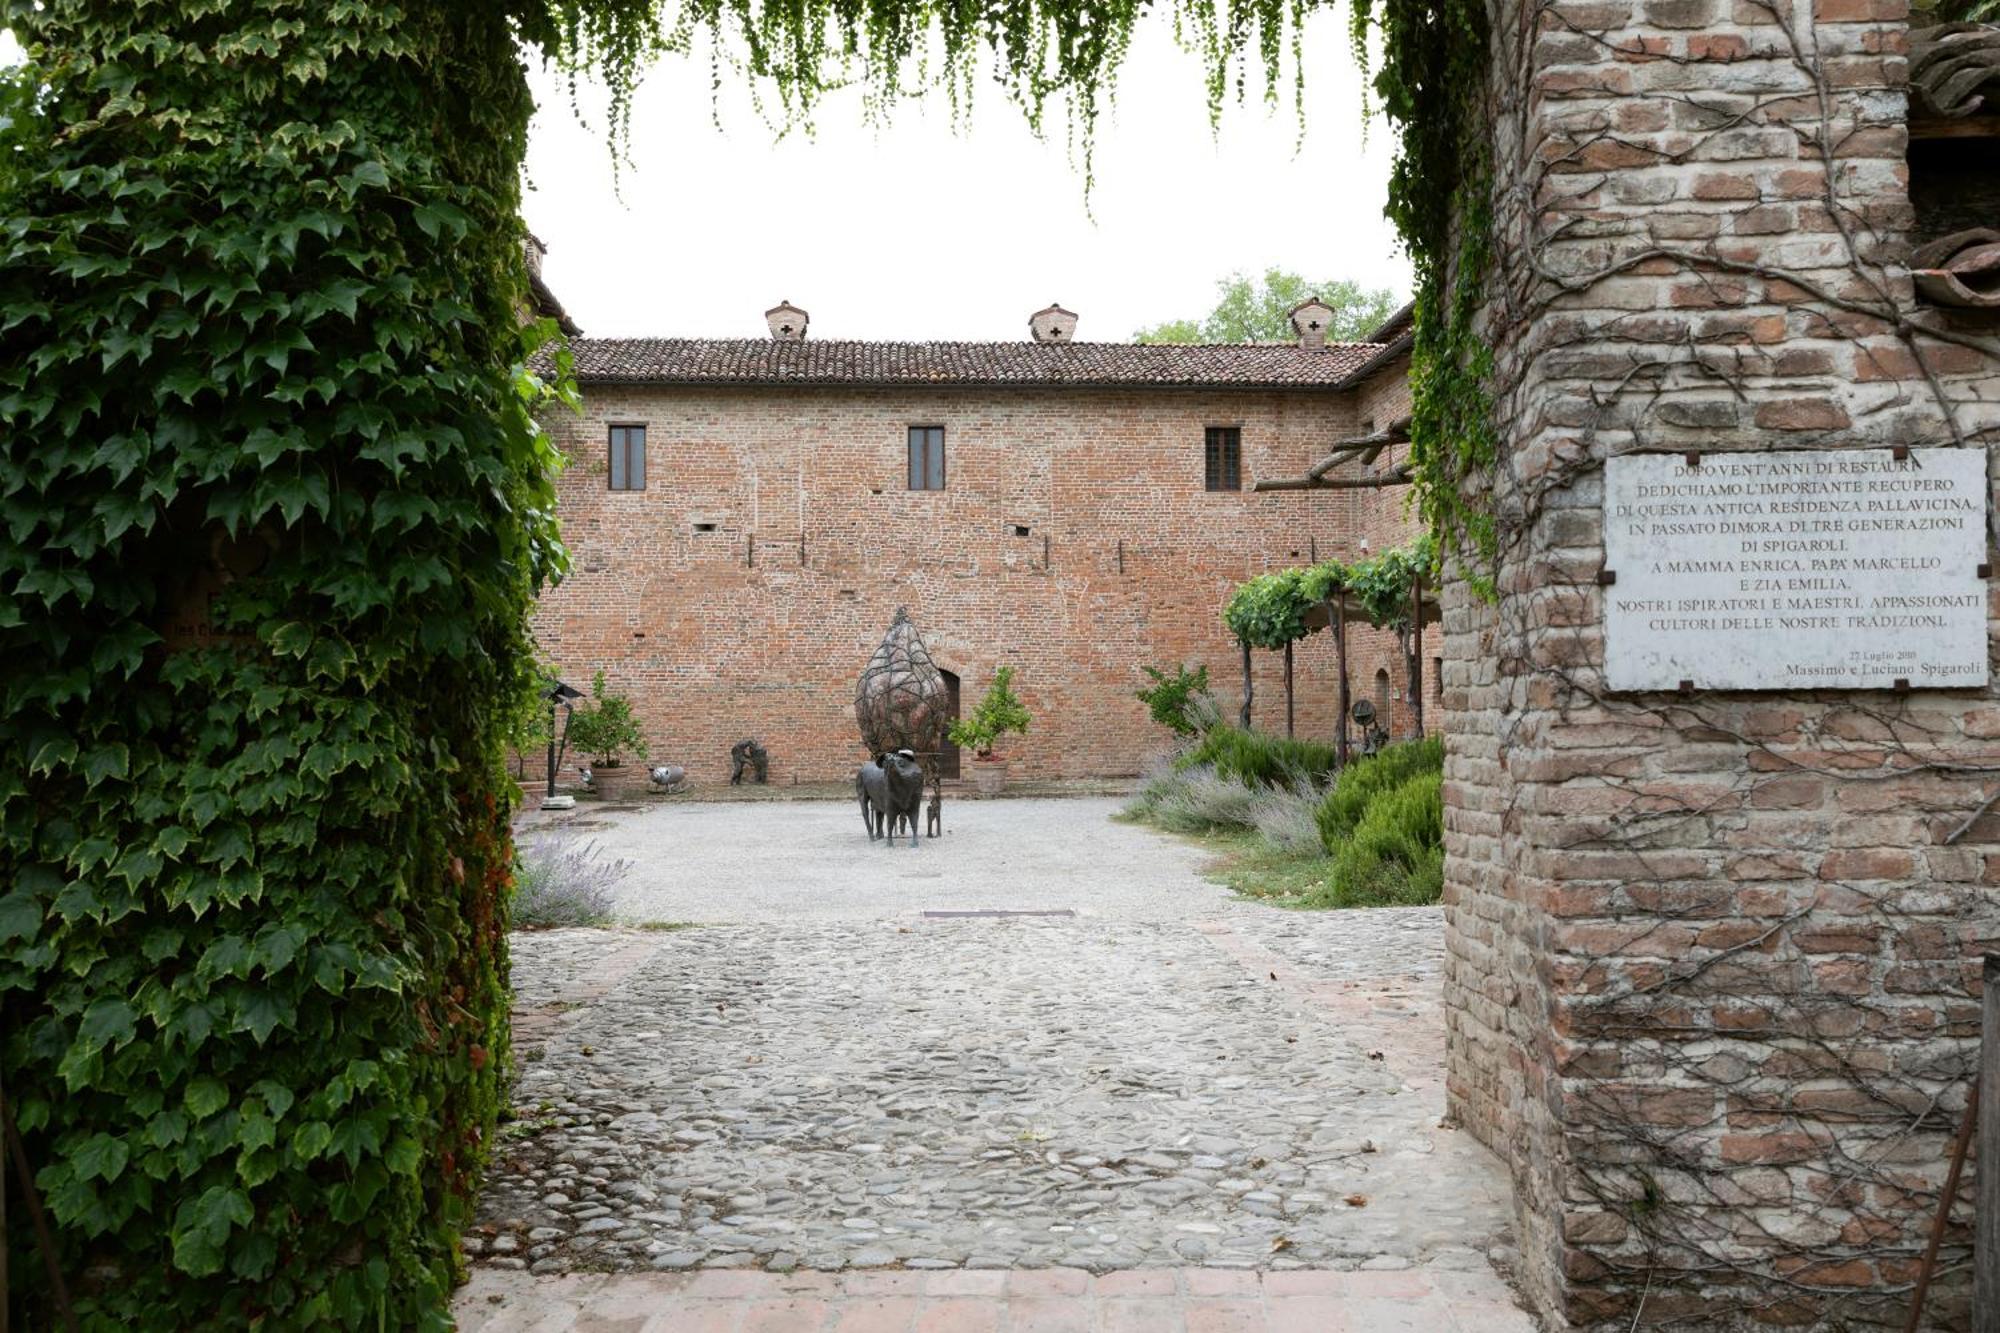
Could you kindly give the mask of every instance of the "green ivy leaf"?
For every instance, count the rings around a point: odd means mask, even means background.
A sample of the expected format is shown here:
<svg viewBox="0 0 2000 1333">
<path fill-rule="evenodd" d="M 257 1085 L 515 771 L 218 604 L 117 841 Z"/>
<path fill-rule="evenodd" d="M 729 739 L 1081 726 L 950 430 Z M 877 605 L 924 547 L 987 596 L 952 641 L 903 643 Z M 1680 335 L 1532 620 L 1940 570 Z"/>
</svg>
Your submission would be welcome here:
<svg viewBox="0 0 2000 1333">
<path fill-rule="evenodd" d="M 268 990 L 259 988 L 245 991 L 238 996 L 235 1030 L 250 1032 L 261 1047 L 275 1029 L 292 1021 L 293 1013 L 291 1005 L 274 995 Z"/>
<path fill-rule="evenodd" d="M 229 1102 L 229 1094 L 222 1082 L 210 1077 L 200 1077 L 190 1083 L 184 1095 L 184 1101 L 188 1111 L 197 1121 L 204 1120 L 222 1110 Z"/>
<path fill-rule="evenodd" d="M 122 1173 L 129 1157 L 129 1147 L 121 1140 L 100 1132 L 70 1151 L 69 1159 L 80 1180 L 101 1179 L 108 1183 L 115 1181 Z"/>
<path fill-rule="evenodd" d="M 269 645 L 273 652 L 285 656 L 301 656 L 310 648 L 314 635 L 312 628 L 305 623 L 293 621 L 278 627 L 270 636 Z"/>
<path fill-rule="evenodd" d="M 18 889 L 0 897 L 0 944 L 8 944 L 14 941 L 33 941 L 38 931 L 43 916 L 40 902 L 25 890 Z"/>
<path fill-rule="evenodd" d="M 212 1186 L 196 1198 L 183 1203 L 177 1211 L 170 1234 L 175 1267 L 193 1276 L 203 1276 L 221 1269 L 225 1243 L 233 1226 L 247 1226 L 255 1215 L 247 1195 L 240 1190 L 223 1186 Z"/>
<path fill-rule="evenodd" d="M 185 1138 L 189 1125 L 188 1115 L 181 1110 L 169 1108 L 156 1113 L 149 1122 L 144 1138 L 145 1144 L 158 1148 L 167 1148 L 179 1143 Z"/>
<path fill-rule="evenodd" d="M 90 1050 L 95 1051 L 109 1045 L 116 1049 L 131 1041 L 135 1034 L 135 1014 L 129 1003 L 122 998 L 104 997 L 92 1002 L 85 1011 L 79 1030 L 80 1039 L 88 1044 Z"/>
<path fill-rule="evenodd" d="M 303 1124 L 294 1135 L 292 1141 L 292 1151 L 302 1161 L 314 1161 L 328 1151 L 332 1140 L 332 1130 L 326 1122 L 314 1119 Z"/>
</svg>

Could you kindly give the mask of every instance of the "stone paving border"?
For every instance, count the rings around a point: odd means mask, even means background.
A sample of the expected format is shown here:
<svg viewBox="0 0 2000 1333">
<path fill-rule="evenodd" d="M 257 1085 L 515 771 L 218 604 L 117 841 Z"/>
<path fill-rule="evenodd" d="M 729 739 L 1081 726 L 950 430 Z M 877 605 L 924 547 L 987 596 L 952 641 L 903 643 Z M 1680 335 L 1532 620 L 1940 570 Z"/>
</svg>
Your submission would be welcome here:
<svg viewBox="0 0 2000 1333">
<path fill-rule="evenodd" d="M 732 1269 L 680 1274 L 578 1275 L 552 1278 L 483 1270 L 460 1293 L 455 1307 L 462 1333 L 1533 1333 L 1539 1324 L 1516 1306 L 1494 1273 L 1429 1267 L 1415 1270 L 1252 1272 L 1205 1268 L 1128 1270 L 1095 1276 L 1078 1269 L 808 1272 L 777 1274 Z"/>
</svg>

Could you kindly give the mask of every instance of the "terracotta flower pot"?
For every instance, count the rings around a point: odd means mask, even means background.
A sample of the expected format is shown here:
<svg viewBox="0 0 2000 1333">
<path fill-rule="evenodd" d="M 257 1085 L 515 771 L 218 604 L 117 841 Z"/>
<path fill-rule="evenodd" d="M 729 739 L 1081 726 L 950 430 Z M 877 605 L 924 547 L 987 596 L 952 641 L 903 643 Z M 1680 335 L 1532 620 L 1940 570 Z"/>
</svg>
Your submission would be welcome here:
<svg viewBox="0 0 2000 1333">
<path fill-rule="evenodd" d="M 985 758 L 975 756 L 967 767 L 975 789 L 980 796 L 995 796 L 1004 788 L 1009 769 L 1008 761 L 999 757 Z"/>
<path fill-rule="evenodd" d="M 591 767 L 592 777 L 591 787 L 594 792 L 605 799 L 627 799 L 634 795 L 647 779 L 646 769 L 635 763 L 624 763 L 608 766 L 593 763 Z"/>
</svg>

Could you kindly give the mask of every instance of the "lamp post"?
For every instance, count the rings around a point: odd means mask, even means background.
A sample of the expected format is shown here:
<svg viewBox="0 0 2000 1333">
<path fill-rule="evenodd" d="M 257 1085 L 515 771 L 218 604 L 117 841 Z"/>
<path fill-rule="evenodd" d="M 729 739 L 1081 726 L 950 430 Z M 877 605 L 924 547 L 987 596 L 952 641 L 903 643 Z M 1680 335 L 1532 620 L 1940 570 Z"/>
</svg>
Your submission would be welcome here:
<svg viewBox="0 0 2000 1333">
<path fill-rule="evenodd" d="M 556 793 L 556 782 L 560 759 L 555 715 L 559 706 L 564 712 L 560 744 L 566 750 L 567 732 L 575 700 L 582 698 L 582 693 L 559 680 L 551 679 L 541 692 L 541 697 L 548 702 L 550 712 L 547 760 L 547 784 L 541 810 L 562 810 L 574 808 L 575 799 L 572 795 Z"/>
</svg>

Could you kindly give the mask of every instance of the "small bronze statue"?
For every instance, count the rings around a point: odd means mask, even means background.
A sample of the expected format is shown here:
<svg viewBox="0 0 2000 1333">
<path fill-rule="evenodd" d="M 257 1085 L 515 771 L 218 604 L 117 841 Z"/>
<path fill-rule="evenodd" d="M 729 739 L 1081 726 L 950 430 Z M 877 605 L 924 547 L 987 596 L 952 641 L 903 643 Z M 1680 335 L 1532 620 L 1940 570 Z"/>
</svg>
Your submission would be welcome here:
<svg viewBox="0 0 2000 1333">
<path fill-rule="evenodd" d="M 934 839 L 941 836 L 941 786 L 937 781 L 933 781 L 931 787 L 931 796 L 927 807 L 926 836 Z"/>
<path fill-rule="evenodd" d="M 1376 707 L 1368 699 L 1355 701 L 1350 714 L 1362 730 L 1362 754 L 1373 755 L 1385 747 L 1389 741 L 1389 733 L 1378 719 Z"/>
<path fill-rule="evenodd" d="M 923 797 L 925 775 L 913 752 L 902 748 L 865 763 L 858 769 L 855 786 L 864 824 L 871 842 L 884 835 L 892 846 L 901 826 L 907 825 L 913 849 L 919 844 L 916 816 Z"/>
<path fill-rule="evenodd" d="M 761 785 L 768 783 L 768 753 L 755 738 L 747 738 L 733 745 L 730 750 L 732 766 L 730 785 L 742 785 L 747 770 L 752 773 L 754 782 Z"/>
</svg>

